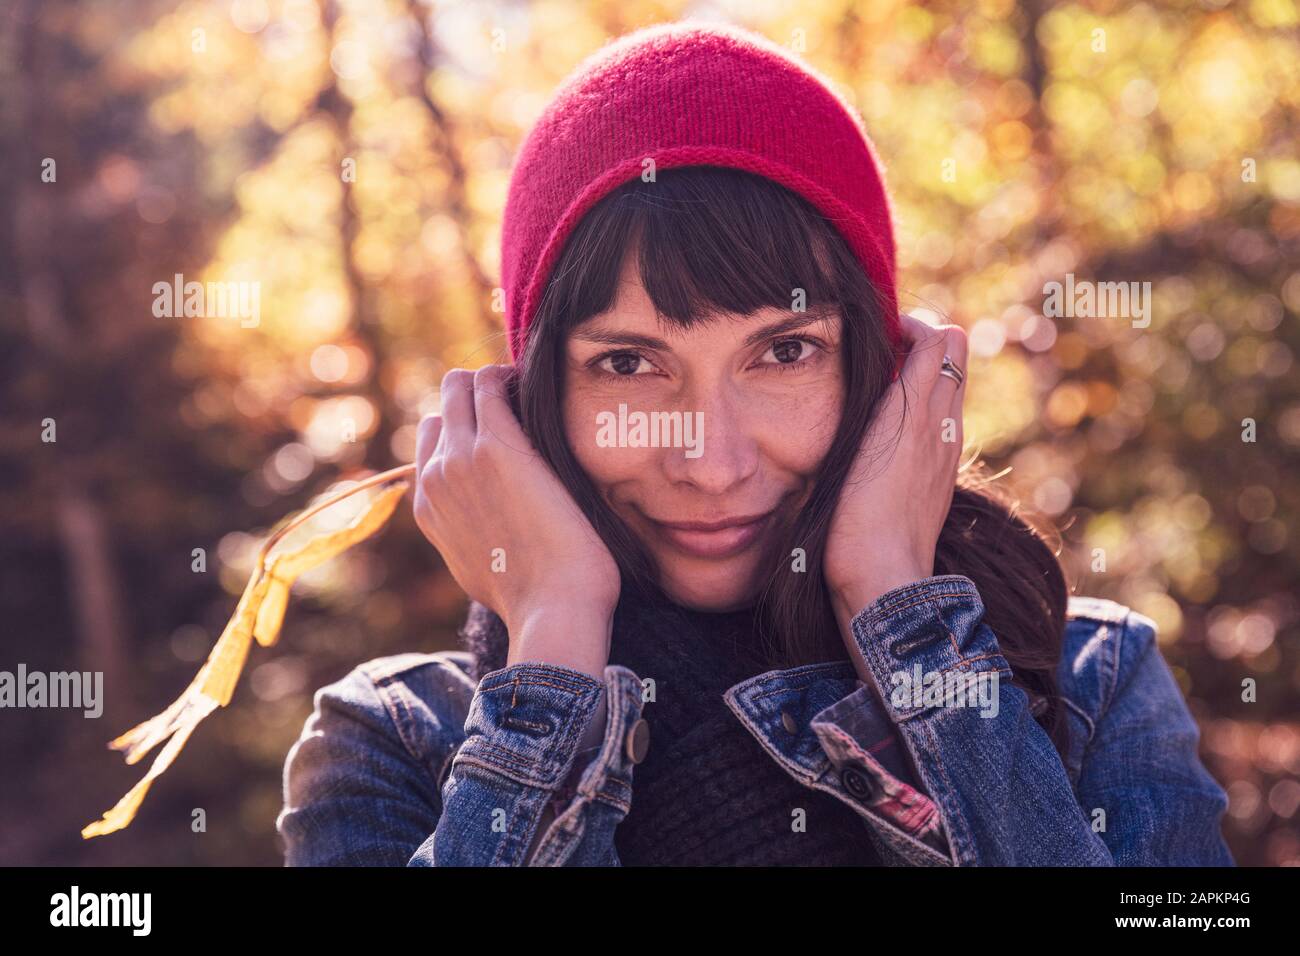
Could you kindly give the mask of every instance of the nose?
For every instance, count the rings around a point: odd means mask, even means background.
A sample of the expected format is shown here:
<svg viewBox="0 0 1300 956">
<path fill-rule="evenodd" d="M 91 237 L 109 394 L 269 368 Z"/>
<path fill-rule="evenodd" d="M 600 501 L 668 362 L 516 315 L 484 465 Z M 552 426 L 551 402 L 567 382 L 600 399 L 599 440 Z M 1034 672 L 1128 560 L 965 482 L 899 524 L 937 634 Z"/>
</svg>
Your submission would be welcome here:
<svg viewBox="0 0 1300 956">
<path fill-rule="evenodd" d="M 694 447 L 664 449 L 660 459 L 665 476 L 675 484 L 686 485 L 706 495 L 722 495 L 736 488 L 757 471 L 759 460 L 759 443 L 753 431 L 754 424 L 745 413 L 743 404 L 731 389 L 714 384 L 711 388 L 690 391 L 681 403 L 684 433 L 689 420 Z"/>
</svg>

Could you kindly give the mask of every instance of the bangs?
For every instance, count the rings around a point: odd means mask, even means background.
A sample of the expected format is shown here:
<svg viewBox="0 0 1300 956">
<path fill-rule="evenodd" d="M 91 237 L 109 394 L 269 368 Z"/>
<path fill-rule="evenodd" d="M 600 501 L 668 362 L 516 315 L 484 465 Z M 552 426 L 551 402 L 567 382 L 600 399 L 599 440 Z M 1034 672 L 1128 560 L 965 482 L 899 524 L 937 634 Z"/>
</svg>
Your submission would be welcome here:
<svg viewBox="0 0 1300 956">
<path fill-rule="evenodd" d="M 832 242 L 847 245 L 826 219 L 805 199 L 768 178 L 726 167 L 692 166 L 659 171 L 656 182 L 629 181 L 597 203 L 576 227 L 553 273 L 540 311 L 553 314 L 566 329 L 612 307 L 626 256 L 635 253 L 639 278 L 661 319 L 687 328 L 716 319 L 719 313 L 750 314 L 763 307 L 816 311 L 841 305 L 847 293 L 831 263 L 845 258 L 829 254 Z"/>
</svg>

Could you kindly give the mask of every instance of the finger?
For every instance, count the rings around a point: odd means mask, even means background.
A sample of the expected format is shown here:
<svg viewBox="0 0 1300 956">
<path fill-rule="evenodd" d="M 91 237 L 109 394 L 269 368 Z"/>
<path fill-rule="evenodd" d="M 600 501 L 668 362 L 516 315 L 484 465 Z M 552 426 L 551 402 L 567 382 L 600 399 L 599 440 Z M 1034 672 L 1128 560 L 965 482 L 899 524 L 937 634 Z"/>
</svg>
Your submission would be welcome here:
<svg viewBox="0 0 1300 956">
<path fill-rule="evenodd" d="M 474 373 L 463 369 L 452 369 L 443 377 L 440 396 L 444 451 L 447 458 L 472 450 L 476 435 L 477 427 L 474 406 L 473 389 Z"/>
<path fill-rule="evenodd" d="M 958 325 L 947 326 L 947 353 L 964 373 L 967 369 L 968 353 L 969 349 L 968 336 L 964 328 Z"/>
<path fill-rule="evenodd" d="M 964 399 L 966 385 L 969 380 L 969 346 L 968 335 L 964 329 L 955 326 L 950 334 L 948 353 L 952 362 L 956 364 L 962 375 L 962 380 L 956 391 L 955 398 L 959 401 Z"/>
<path fill-rule="evenodd" d="M 417 525 L 431 542 L 435 540 L 433 529 L 426 519 L 432 498 L 426 494 L 427 468 L 434 454 L 442 428 L 442 420 L 440 415 L 435 413 L 424 416 L 418 425 L 416 448 L 416 476 L 415 491 L 412 497 L 412 506 Z"/>
<path fill-rule="evenodd" d="M 476 371 L 474 379 L 474 402 L 480 440 L 486 435 L 494 437 L 510 448 L 525 450 L 529 443 L 508 400 L 508 380 L 513 370 L 511 366 L 501 365 L 487 365 Z"/>
<path fill-rule="evenodd" d="M 954 399 L 960 399 L 964 394 L 966 379 L 968 352 L 968 345 L 966 333 L 961 327 L 954 325 L 943 326 L 942 354 L 940 362 L 940 373 L 933 396 L 933 400 L 941 410 L 952 408 Z M 957 368 L 961 378 L 959 382 L 943 370 L 943 358 L 947 358 Z"/>
<path fill-rule="evenodd" d="M 906 315 L 901 317 L 903 331 L 912 343 L 900 377 L 911 398 L 920 399 L 930 395 L 943 358 L 944 336 L 940 330 L 912 316 Z"/>
<path fill-rule="evenodd" d="M 955 452 L 954 463 L 959 459 L 964 440 L 963 431 L 963 410 L 966 382 L 967 357 L 968 353 L 966 332 L 958 326 L 944 326 L 944 353 L 962 374 L 960 384 L 945 372 L 941 374 L 932 394 L 931 403 L 932 414 L 940 421 L 940 433 L 944 441 L 950 443 Z"/>
<path fill-rule="evenodd" d="M 425 416 L 418 424 L 415 463 L 417 475 L 422 473 L 436 447 L 439 436 L 442 430 L 442 417 L 436 413 L 432 413 Z"/>
<path fill-rule="evenodd" d="M 900 330 L 902 342 L 906 345 L 909 350 L 934 327 L 909 313 L 900 313 Z"/>
</svg>

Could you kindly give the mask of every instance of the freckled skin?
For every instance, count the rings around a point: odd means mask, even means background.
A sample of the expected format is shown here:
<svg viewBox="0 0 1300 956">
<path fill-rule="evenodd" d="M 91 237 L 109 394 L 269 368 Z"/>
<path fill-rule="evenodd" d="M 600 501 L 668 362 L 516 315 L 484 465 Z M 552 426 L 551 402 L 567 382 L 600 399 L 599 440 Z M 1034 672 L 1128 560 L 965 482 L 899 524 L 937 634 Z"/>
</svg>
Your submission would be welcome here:
<svg viewBox="0 0 1300 956">
<path fill-rule="evenodd" d="M 675 602 L 698 609 L 720 611 L 746 606 L 755 598 L 781 523 L 788 523 L 809 494 L 814 473 L 829 449 L 843 404 L 838 312 L 819 320 L 808 313 L 809 324 L 746 344 L 746 338 L 761 328 L 791 318 L 790 311 L 767 307 L 748 316 L 730 314 L 688 330 L 658 319 L 629 256 L 622 273 L 617 299 L 611 309 L 572 330 L 568 341 L 564 409 L 566 434 L 577 459 L 607 502 L 648 547 L 660 570 L 662 587 Z M 631 412 L 703 412 L 703 454 L 691 459 L 683 448 L 600 447 L 597 443 L 599 413 L 617 413 L 620 402 Z M 777 507 L 777 522 L 740 553 L 719 558 L 683 553 L 646 517 L 669 522 L 711 521 L 765 513 Z M 666 349 L 583 340 L 592 330 L 656 337 Z"/>
</svg>

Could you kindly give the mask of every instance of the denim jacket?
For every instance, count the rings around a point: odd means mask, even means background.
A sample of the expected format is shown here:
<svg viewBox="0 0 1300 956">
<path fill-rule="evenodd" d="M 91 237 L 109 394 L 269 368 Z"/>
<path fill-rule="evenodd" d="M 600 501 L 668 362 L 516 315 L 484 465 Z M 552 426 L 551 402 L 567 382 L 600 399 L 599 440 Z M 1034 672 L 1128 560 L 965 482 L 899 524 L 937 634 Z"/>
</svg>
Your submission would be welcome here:
<svg viewBox="0 0 1300 956">
<path fill-rule="evenodd" d="M 856 615 L 850 627 L 876 686 L 862 683 L 847 660 L 766 672 L 737 684 L 723 696 L 728 707 L 774 761 L 802 785 L 831 794 L 856 811 L 887 864 L 932 866 L 1019 865 L 1235 865 L 1220 830 L 1227 796 L 1198 759 L 1199 731 L 1156 644 L 1153 621 L 1113 601 L 1071 596 L 1058 677 L 1070 724 L 1071 746 L 1064 762 L 1031 712 L 1028 695 L 1014 683 L 973 581 L 962 575 L 938 575 L 892 589 Z M 603 682 L 570 668 L 538 662 L 520 662 L 471 681 L 466 653 L 401 654 L 369 661 L 315 694 L 313 711 L 285 762 L 283 807 L 277 822 L 289 865 L 619 865 L 613 834 L 631 807 L 634 768 L 645 741 L 641 680 L 625 666 L 606 666 Z M 920 780 L 901 781 L 870 754 L 883 725 L 900 735 Z M 606 724 L 597 755 L 584 765 L 575 762 L 587 724 L 602 710 Z M 953 695 L 954 675 L 967 681 L 969 696 Z M 558 813 L 543 812 L 559 793 L 566 795 Z"/>
</svg>

